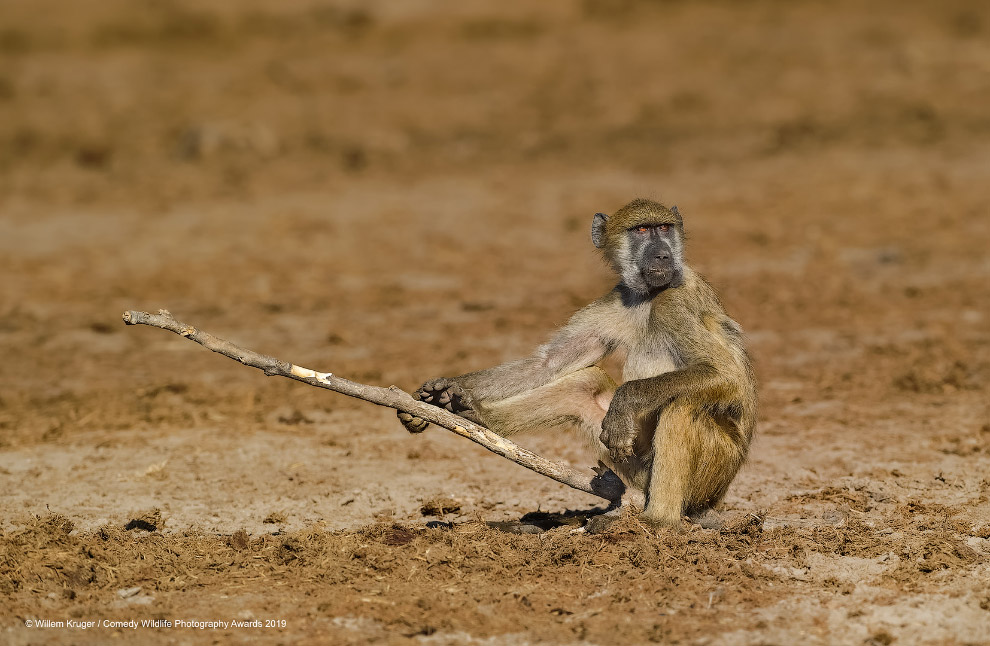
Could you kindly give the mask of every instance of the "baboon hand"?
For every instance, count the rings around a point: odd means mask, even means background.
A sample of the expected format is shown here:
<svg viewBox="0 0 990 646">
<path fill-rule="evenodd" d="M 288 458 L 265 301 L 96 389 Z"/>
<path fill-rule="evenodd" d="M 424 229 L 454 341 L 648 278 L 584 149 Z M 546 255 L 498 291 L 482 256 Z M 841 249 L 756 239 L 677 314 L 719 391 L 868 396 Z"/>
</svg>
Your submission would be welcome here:
<svg viewBox="0 0 990 646">
<path fill-rule="evenodd" d="M 621 406 L 617 406 L 614 400 L 602 423 L 601 441 L 609 451 L 612 460 L 617 463 L 624 462 L 634 456 L 633 445 L 636 435 L 635 416 Z"/>
<path fill-rule="evenodd" d="M 458 384 L 450 378 L 436 378 L 425 383 L 413 393 L 414 397 L 419 400 L 445 409 L 476 423 L 481 423 L 473 407 L 470 395 Z M 399 411 L 396 416 L 410 433 L 421 433 L 429 426 L 428 422 L 419 417 Z"/>
</svg>

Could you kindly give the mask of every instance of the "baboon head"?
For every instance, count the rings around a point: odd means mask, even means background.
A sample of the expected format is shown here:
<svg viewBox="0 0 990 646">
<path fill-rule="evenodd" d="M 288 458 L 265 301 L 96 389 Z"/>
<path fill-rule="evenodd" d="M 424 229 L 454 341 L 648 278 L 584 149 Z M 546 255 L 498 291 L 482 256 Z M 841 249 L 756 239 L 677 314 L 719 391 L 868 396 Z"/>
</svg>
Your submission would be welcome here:
<svg viewBox="0 0 990 646">
<path fill-rule="evenodd" d="M 592 240 L 620 276 L 624 285 L 638 293 L 645 294 L 680 285 L 683 278 L 683 221 L 676 207 L 668 208 L 660 203 L 644 199 L 636 199 L 620 209 L 611 216 L 600 213 L 595 214 L 592 226 Z"/>
</svg>

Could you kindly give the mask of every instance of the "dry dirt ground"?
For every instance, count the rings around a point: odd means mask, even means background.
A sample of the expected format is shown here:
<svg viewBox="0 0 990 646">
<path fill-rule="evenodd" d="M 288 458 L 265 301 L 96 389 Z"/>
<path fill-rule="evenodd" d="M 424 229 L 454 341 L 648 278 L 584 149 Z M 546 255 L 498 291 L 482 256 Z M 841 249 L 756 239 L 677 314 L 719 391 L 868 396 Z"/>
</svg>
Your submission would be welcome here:
<svg viewBox="0 0 990 646">
<path fill-rule="evenodd" d="M 990 633 L 990 19 L 982 2 L 552 0 L 548 2 L 139 1 L 5 0 L 0 5 L 0 637 L 4 644 L 200 643 L 397 644 L 987 644 Z M 167 308 L 186 321 L 259 351 L 368 383 L 413 388 L 427 378 L 484 367 L 529 352 L 575 309 L 610 288 L 610 277 L 588 240 L 592 213 L 613 210 L 637 195 L 676 203 L 687 220 L 691 262 L 714 283 L 747 333 L 761 385 L 761 421 L 751 458 L 724 501 L 725 530 L 651 531 L 630 518 L 598 536 L 574 531 L 599 501 L 526 471 L 440 429 L 409 437 L 390 411 L 248 369 L 161 330 L 123 327 L 122 310 Z M 589 457 L 567 437 L 532 437 L 529 448 L 584 466 Z M 27 621 L 162 621 L 159 628 L 25 627 Z M 270 622 L 270 626 L 193 628 L 176 621 Z"/>
</svg>

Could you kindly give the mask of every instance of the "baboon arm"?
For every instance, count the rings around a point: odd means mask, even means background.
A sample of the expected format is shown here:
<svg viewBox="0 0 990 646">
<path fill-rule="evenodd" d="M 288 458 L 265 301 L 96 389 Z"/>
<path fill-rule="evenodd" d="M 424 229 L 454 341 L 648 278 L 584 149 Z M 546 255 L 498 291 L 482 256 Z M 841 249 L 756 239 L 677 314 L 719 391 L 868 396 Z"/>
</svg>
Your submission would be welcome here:
<svg viewBox="0 0 990 646">
<path fill-rule="evenodd" d="M 615 348 L 616 342 L 607 336 L 607 331 L 594 323 L 605 305 L 597 301 L 580 311 L 547 343 L 537 349 L 533 356 L 513 361 L 488 369 L 462 375 L 454 379 L 478 401 L 499 401 L 545 385 L 561 377 L 599 362 Z"/>
<path fill-rule="evenodd" d="M 633 456 L 634 452 L 633 445 L 638 433 L 638 421 L 659 413 L 674 400 L 685 395 L 699 396 L 706 401 L 714 401 L 713 396 L 725 386 L 713 366 L 707 364 L 696 364 L 686 368 L 652 377 L 625 382 L 615 392 L 602 424 L 601 441 L 609 451 L 614 460 L 621 462 Z"/>
<path fill-rule="evenodd" d="M 706 400 L 715 401 L 729 395 L 730 389 L 712 365 L 705 363 L 699 363 L 688 367 L 652 377 L 628 381 L 620 386 L 612 400 L 613 407 L 630 409 L 639 415 L 655 413 L 675 399 L 682 396 L 704 394 Z"/>
</svg>

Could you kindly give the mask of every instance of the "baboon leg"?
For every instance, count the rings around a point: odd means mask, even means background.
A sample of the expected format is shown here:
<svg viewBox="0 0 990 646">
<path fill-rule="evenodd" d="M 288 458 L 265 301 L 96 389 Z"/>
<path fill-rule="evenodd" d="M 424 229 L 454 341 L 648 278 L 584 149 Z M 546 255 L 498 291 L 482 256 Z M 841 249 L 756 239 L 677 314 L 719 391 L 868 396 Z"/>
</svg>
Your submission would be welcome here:
<svg viewBox="0 0 990 646">
<path fill-rule="evenodd" d="M 591 366 L 564 376 L 549 384 L 503 400 L 476 405 L 482 422 L 492 431 L 504 436 L 530 431 L 563 431 L 576 430 L 602 463 L 611 469 L 629 486 L 644 491 L 648 477 L 649 461 L 640 457 L 648 453 L 652 430 L 637 439 L 637 446 L 643 451 L 632 458 L 621 463 L 615 463 L 601 440 L 602 423 L 617 385 L 605 371 L 596 366 Z M 631 491 L 628 500 L 639 506 L 643 505 L 638 493 Z"/>
<path fill-rule="evenodd" d="M 617 385 L 605 371 L 595 365 L 568 374 L 548 384 L 503 400 L 476 403 L 476 407 L 483 423 L 492 431 L 504 437 L 527 431 L 577 429 L 598 455 L 607 457 L 608 452 L 600 440 L 601 424 Z"/>
<path fill-rule="evenodd" d="M 683 513 L 697 514 L 712 507 L 721 500 L 744 459 L 737 443 L 732 440 L 730 430 L 709 416 L 684 403 L 675 400 L 663 410 L 659 417 L 653 440 L 653 463 L 646 489 L 646 507 L 643 515 L 645 519 L 660 524 L 677 526 Z"/>
</svg>

